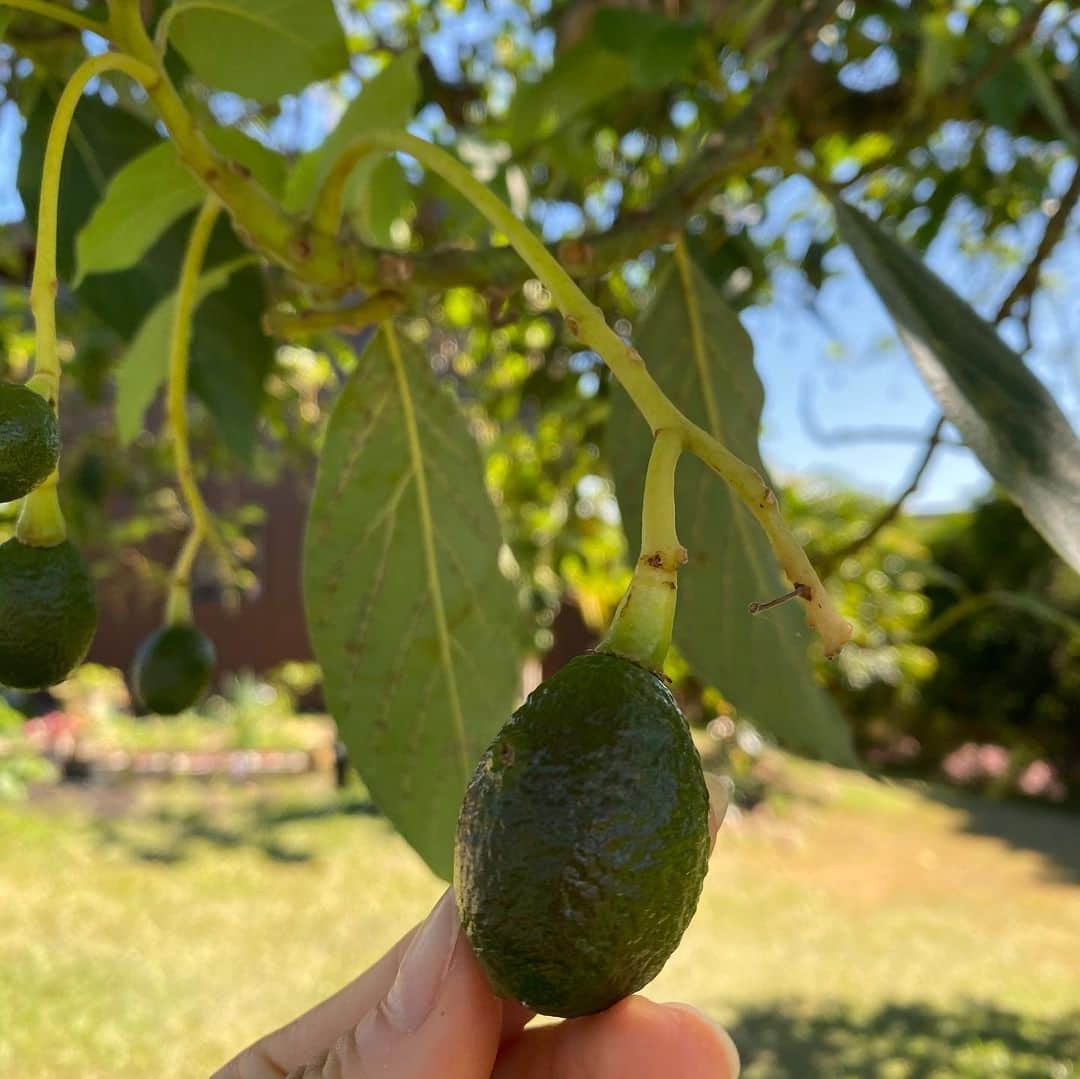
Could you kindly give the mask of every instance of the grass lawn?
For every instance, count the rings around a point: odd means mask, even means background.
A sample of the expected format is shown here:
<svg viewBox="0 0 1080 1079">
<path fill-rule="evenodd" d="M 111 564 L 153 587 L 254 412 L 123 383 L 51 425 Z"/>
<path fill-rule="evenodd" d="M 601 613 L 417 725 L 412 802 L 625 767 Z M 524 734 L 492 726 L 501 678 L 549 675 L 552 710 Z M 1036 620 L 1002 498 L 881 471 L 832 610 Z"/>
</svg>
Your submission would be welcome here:
<svg viewBox="0 0 1080 1079">
<path fill-rule="evenodd" d="M 688 1000 L 730 1024 L 743 1051 L 747 1079 L 802 1079 L 991 1077 L 1065 1079 L 1080 1073 L 1080 820 L 1051 811 L 950 799 L 807 765 L 780 762 L 787 793 L 723 829 L 696 921 L 650 995 Z M 61 792 L 26 804 L 0 806 L 0 1074 L 31 1077 L 205 1076 L 245 1041 L 291 1017 L 359 971 L 427 910 L 441 887 L 359 794 L 341 800 L 308 779 L 259 790 L 183 784 L 86 795 Z"/>
</svg>

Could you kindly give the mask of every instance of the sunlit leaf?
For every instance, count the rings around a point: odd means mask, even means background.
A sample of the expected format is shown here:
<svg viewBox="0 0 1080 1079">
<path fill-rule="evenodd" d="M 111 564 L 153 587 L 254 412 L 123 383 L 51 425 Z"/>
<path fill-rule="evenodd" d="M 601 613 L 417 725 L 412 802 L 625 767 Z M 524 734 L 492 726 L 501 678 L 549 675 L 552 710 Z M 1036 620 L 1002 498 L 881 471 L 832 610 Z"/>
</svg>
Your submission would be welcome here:
<svg viewBox="0 0 1080 1079">
<path fill-rule="evenodd" d="M 170 225 L 198 205 L 204 197 L 204 190 L 179 160 L 171 142 L 163 141 L 130 161 L 112 178 L 89 220 L 79 233 L 76 242 L 77 273 L 76 284 L 87 275 L 126 269 L 136 264 Z"/>
<path fill-rule="evenodd" d="M 806 651 L 814 638 L 797 603 L 751 617 L 747 605 L 787 591 L 763 532 L 727 484 L 695 458 L 685 456 L 677 474 L 677 524 L 680 540 L 689 552 L 689 562 L 680 572 L 674 641 L 700 679 L 716 686 L 741 712 L 796 751 L 842 762 L 853 760 L 849 732 L 829 698 L 814 680 Z M 665 268 L 656 298 L 635 332 L 635 342 L 655 379 L 680 408 L 747 461 L 762 469 L 757 443 L 764 392 L 753 366 L 751 341 L 736 316 L 697 266 L 691 263 L 687 281 L 673 263 Z M 609 443 L 619 503 L 632 551 L 638 550 L 643 481 L 651 445 L 651 433 L 621 388 L 614 391 Z M 703 355 L 695 343 L 695 321 L 699 326 Z"/>
<path fill-rule="evenodd" d="M 345 37 L 331 0 L 179 0 L 173 6 L 170 40 L 200 79 L 215 90 L 228 90 L 259 101 L 271 101 L 287 94 L 299 92 L 310 83 L 324 80 L 344 70 L 349 63 Z"/>
<path fill-rule="evenodd" d="M 1032 524 L 1067 562 L 1080 571 L 1080 444 L 1067 419 L 1041 382 L 1029 371 L 1022 358 L 1007 347 L 995 330 L 915 255 L 864 214 L 841 202 L 835 204 L 840 235 L 850 246 L 891 315 L 910 356 L 945 413 L 986 468 L 1022 508 Z"/>
<path fill-rule="evenodd" d="M 455 402 L 435 379 L 424 356 L 412 347 L 395 354 L 383 332 L 365 350 L 336 404 L 326 436 L 306 536 L 303 567 L 306 614 L 313 647 L 323 670 L 327 701 L 354 763 L 379 807 L 437 874 L 449 877 L 457 815 L 465 786 L 479 755 L 513 709 L 519 686 L 519 615 L 514 589 L 498 570 L 499 526 L 485 490 L 479 454 Z"/>
</svg>

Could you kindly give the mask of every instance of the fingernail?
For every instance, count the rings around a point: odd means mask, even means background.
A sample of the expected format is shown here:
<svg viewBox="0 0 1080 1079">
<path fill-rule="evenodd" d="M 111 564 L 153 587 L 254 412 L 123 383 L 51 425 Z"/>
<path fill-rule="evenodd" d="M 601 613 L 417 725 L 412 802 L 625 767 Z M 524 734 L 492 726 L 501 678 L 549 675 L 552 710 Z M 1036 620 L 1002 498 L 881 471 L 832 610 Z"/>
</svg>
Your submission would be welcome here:
<svg viewBox="0 0 1080 1079">
<path fill-rule="evenodd" d="M 382 1005 L 383 1012 L 390 1024 L 402 1033 L 411 1033 L 421 1026 L 433 1008 L 449 969 L 460 931 L 460 924 L 452 890 L 446 891 L 412 940 L 400 965 L 395 980 Z"/>
<path fill-rule="evenodd" d="M 741 1071 L 741 1063 L 739 1054 L 735 1044 L 727 1030 L 704 1013 L 690 1005 L 679 1002 L 672 1002 L 665 1006 L 692 1014 L 699 1020 L 710 1028 L 716 1037 L 727 1067 L 725 1079 L 737 1079 Z"/>
<path fill-rule="evenodd" d="M 709 796 L 710 810 L 710 828 L 712 840 L 715 844 L 716 834 L 723 822 L 732 797 L 733 784 L 729 777 L 719 775 L 709 772 L 704 772 L 704 777 Z"/>
</svg>

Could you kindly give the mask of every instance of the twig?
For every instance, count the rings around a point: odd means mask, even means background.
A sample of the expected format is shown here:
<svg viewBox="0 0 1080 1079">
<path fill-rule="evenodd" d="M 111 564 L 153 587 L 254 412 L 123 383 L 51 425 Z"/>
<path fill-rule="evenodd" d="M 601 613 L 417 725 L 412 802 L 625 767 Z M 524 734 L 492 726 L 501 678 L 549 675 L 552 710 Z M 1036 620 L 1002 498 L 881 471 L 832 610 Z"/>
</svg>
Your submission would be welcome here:
<svg viewBox="0 0 1080 1079">
<path fill-rule="evenodd" d="M 339 331 L 347 333 L 356 333 L 372 325 L 386 321 L 399 312 L 402 306 L 402 299 L 394 293 L 380 292 L 366 298 L 355 305 L 329 310 L 307 310 L 294 312 L 281 309 L 272 309 L 265 312 L 262 318 L 263 329 L 269 335 L 288 339 L 322 331 Z"/>
<path fill-rule="evenodd" d="M 881 443 L 891 444 L 908 443 L 924 444 L 928 436 L 925 431 L 912 428 L 886 426 L 848 427 L 828 430 L 823 426 L 814 410 L 812 393 L 807 385 L 799 397 L 800 418 L 807 433 L 814 442 L 827 447 L 852 444 Z M 943 436 L 938 441 L 945 446 L 963 446 L 961 441 Z"/>
<path fill-rule="evenodd" d="M 941 442 L 941 436 L 946 420 L 942 415 L 937 421 L 927 440 L 926 448 L 903 491 L 878 516 L 861 534 L 837 549 L 821 556 L 818 561 L 822 575 L 827 576 L 847 558 L 852 556 L 870 541 L 899 515 L 905 502 L 917 489 Z"/>
<path fill-rule="evenodd" d="M 1042 267 L 1063 237 L 1069 218 L 1080 200 L 1080 162 L 1074 169 L 1073 177 L 1056 210 L 1048 219 L 1044 232 L 1031 260 L 999 307 L 993 319 L 995 324 L 1000 323 L 1009 313 L 1012 307 L 1023 298 L 1029 301 L 1025 324 L 1030 316 L 1030 301 L 1037 286 Z"/>
</svg>

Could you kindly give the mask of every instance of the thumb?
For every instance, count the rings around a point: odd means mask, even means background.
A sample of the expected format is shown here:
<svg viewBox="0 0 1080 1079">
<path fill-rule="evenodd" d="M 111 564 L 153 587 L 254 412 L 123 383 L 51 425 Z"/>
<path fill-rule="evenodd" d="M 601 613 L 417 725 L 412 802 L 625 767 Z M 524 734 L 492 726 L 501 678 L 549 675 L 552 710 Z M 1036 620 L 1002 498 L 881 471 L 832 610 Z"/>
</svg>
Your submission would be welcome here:
<svg viewBox="0 0 1080 1079">
<path fill-rule="evenodd" d="M 415 934 L 399 966 L 395 980 L 378 1005 L 336 1043 L 322 1064 L 321 1075 L 349 1078 L 386 1075 L 399 1079 L 424 1079 L 437 1074 L 443 1079 L 488 1079 L 499 1047 L 503 1005 L 492 993 L 461 929 L 452 890 L 447 891 Z"/>
</svg>

